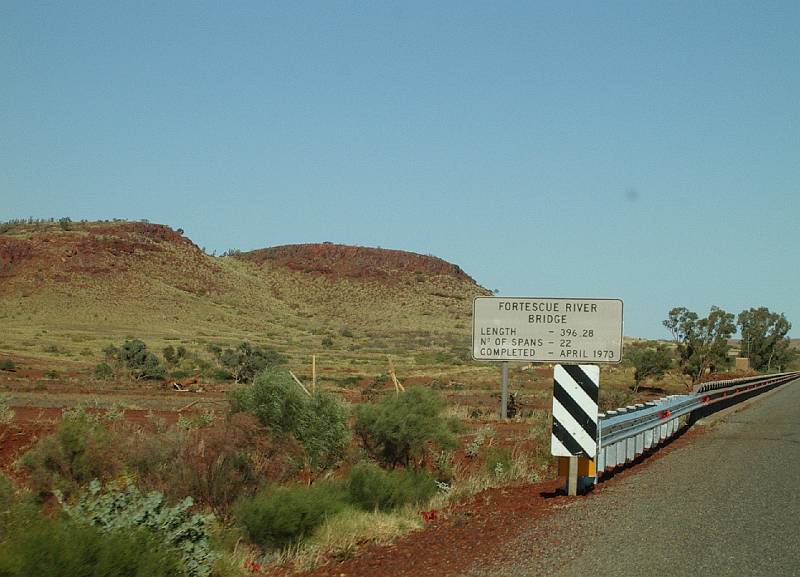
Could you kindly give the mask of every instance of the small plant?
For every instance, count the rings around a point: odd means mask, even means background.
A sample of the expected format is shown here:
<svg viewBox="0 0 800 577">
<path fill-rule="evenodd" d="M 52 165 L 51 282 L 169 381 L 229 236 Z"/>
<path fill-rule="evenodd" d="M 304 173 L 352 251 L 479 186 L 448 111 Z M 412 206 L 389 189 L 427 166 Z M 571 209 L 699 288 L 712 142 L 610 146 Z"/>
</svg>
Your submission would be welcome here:
<svg viewBox="0 0 800 577">
<path fill-rule="evenodd" d="M 465 455 L 468 457 L 473 458 L 477 456 L 482 445 L 483 445 L 487 438 L 493 438 L 496 432 L 490 427 L 482 427 L 477 433 L 473 439 L 465 449 Z"/>
<path fill-rule="evenodd" d="M 208 410 L 200 413 L 194 413 L 187 415 L 182 413 L 179 417 L 178 424 L 179 428 L 187 430 L 204 428 L 212 425 L 214 421 L 214 415 L 213 411 Z"/>
<path fill-rule="evenodd" d="M 8 406 L 8 400 L 4 395 L 0 395 L 0 424 L 6 425 L 12 422 L 16 413 Z"/>
<path fill-rule="evenodd" d="M 340 511 L 345 507 L 342 489 L 329 481 L 306 487 L 268 487 L 251 498 L 242 500 L 237 506 L 235 515 L 248 538 L 251 542 L 265 548 L 270 547 L 281 548 L 300 541 L 326 520 Z"/>
<path fill-rule="evenodd" d="M 428 501 L 437 491 L 437 483 L 428 473 L 402 470 L 386 471 L 374 464 L 364 462 L 355 466 L 351 471 L 347 479 L 347 486 L 350 499 L 353 503 L 366 510 L 377 510 L 388 511 L 409 504 L 419 504 Z"/>
<path fill-rule="evenodd" d="M 495 478 L 499 479 L 503 478 L 511 471 L 513 464 L 512 454 L 510 450 L 505 448 L 497 448 L 491 450 L 488 452 L 484 466 L 486 470 L 492 474 Z"/>
<path fill-rule="evenodd" d="M 5 371 L 13 371 L 16 369 L 16 365 L 12 359 L 2 359 L 4 360 L 0 360 L 0 370 Z"/>
<path fill-rule="evenodd" d="M 118 421 L 124 417 L 124 407 L 118 403 L 114 403 L 110 409 L 106 412 L 104 416 L 107 422 L 112 422 Z"/>
</svg>

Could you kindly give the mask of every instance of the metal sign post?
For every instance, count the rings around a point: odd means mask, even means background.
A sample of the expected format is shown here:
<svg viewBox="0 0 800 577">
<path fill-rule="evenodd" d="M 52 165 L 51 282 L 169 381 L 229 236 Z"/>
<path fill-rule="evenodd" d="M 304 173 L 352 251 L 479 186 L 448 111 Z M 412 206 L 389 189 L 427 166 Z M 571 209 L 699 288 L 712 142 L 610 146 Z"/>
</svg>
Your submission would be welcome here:
<svg viewBox="0 0 800 577">
<path fill-rule="evenodd" d="M 508 361 L 503 361 L 501 365 L 502 371 L 501 403 L 501 409 L 500 413 L 501 419 L 508 419 L 508 395 L 509 373 Z"/>
</svg>

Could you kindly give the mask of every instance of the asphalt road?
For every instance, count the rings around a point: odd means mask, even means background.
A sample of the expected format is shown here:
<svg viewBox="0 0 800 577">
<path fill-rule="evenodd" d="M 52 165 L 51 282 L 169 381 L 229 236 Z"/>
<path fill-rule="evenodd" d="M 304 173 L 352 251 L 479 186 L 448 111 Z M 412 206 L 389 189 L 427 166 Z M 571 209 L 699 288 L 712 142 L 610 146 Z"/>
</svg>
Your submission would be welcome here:
<svg viewBox="0 0 800 577">
<path fill-rule="evenodd" d="M 518 538 L 499 551 L 495 563 L 473 568 L 465 574 L 471 577 L 584 576 L 737 576 L 750 575 L 781 576 L 800 575 L 800 380 L 751 400 L 746 407 L 718 419 L 701 435 L 648 464 L 641 471 L 612 479 L 593 494 L 575 499 L 553 516 L 522 529 Z"/>
</svg>

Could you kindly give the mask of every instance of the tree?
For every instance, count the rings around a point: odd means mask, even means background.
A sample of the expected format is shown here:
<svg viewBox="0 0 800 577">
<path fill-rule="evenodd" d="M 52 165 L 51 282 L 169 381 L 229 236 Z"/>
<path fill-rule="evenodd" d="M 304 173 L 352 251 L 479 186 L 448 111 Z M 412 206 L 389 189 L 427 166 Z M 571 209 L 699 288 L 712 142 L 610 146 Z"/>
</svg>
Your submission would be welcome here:
<svg viewBox="0 0 800 577">
<path fill-rule="evenodd" d="M 677 347 L 682 372 L 690 376 L 693 383 L 697 383 L 707 371 L 711 372 L 728 366 L 730 362 L 728 355 L 729 346 L 728 341 L 736 331 L 733 314 L 713 305 L 707 318 L 701 318 L 695 313 L 683 307 L 672 308 L 663 324 L 672 334 Z"/>
<path fill-rule="evenodd" d="M 117 349 L 112 345 L 103 350 L 107 356 L 116 354 L 118 359 L 122 362 L 130 369 L 131 373 L 137 380 L 144 379 L 163 379 L 166 375 L 165 368 L 156 355 L 147 350 L 145 343 L 138 339 L 128 339 L 123 344 L 121 348 Z"/>
<path fill-rule="evenodd" d="M 232 372 L 235 382 L 240 383 L 250 383 L 258 373 L 269 367 L 285 364 L 287 359 L 277 351 L 270 348 L 255 346 L 248 342 L 242 342 L 234 349 L 229 348 L 219 353 L 220 363 Z"/>
<path fill-rule="evenodd" d="M 634 392 L 638 391 L 638 389 L 642 381 L 648 378 L 661 379 L 666 372 L 672 367 L 672 355 L 669 349 L 664 345 L 659 343 L 647 341 L 643 343 L 635 343 L 627 347 L 625 351 L 625 360 L 634 367 Z"/>
<path fill-rule="evenodd" d="M 772 312 L 766 306 L 742 311 L 738 316 L 737 322 L 740 328 L 742 337 L 741 344 L 741 354 L 750 359 L 750 364 L 753 369 L 760 371 L 769 371 L 773 368 L 783 370 L 791 362 L 794 352 L 791 348 L 791 343 L 787 335 L 791 328 L 791 324 L 784 315 Z"/>
</svg>

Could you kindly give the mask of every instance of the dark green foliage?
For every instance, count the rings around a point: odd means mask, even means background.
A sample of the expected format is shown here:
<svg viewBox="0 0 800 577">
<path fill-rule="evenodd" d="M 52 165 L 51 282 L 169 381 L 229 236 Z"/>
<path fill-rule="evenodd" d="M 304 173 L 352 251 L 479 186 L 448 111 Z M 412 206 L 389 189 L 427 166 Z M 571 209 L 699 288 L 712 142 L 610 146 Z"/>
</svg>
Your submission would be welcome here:
<svg viewBox="0 0 800 577">
<path fill-rule="evenodd" d="M 682 371 L 691 377 L 693 382 L 698 382 L 706 372 L 713 372 L 728 367 L 731 362 L 728 356 L 729 345 L 728 341 L 735 332 L 734 315 L 713 305 L 707 318 L 699 318 L 697 314 L 683 307 L 678 307 L 671 310 L 667 318 L 662 324 L 670 330 L 676 343 Z"/>
<path fill-rule="evenodd" d="M 281 365 L 286 363 L 285 357 L 272 348 L 255 346 L 248 342 L 242 342 L 234 349 L 228 348 L 219 352 L 219 360 L 223 367 L 229 370 L 237 383 L 250 383 L 258 373 L 267 368 Z"/>
<path fill-rule="evenodd" d="M 60 218 L 58 222 L 60 227 L 62 231 L 68 231 L 72 229 L 72 222 L 70 218 L 68 217 L 62 217 L 64 218 Z"/>
<path fill-rule="evenodd" d="M 137 339 L 132 339 L 124 342 L 119 352 L 119 359 L 130 369 L 131 373 L 137 380 L 142 379 L 163 379 L 166 375 L 166 370 L 156 355 L 147 350 L 145 343 Z"/>
<path fill-rule="evenodd" d="M 285 369 L 264 369 L 251 386 L 232 392 L 232 412 L 247 412 L 251 414 L 278 436 L 291 436 L 302 445 L 309 463 L 316 468 L 325 468 L 331 466 L 342 457 L 349 440 L 349 432 L 347 426 L 347 410 L 334 397 L 320 390 L 309 398 L 297 385 Z"/>
<path fill-rule="evenodd" d="M 409 504 L 420 504 L 428 501 L 437 491 L 436 481 L 427 473 L 420 471 L 397 470 L 387 471 L 372 463 L 362 462 L 355 466 L 350 472 L 347 479 L 347 488 L 350 501 L 365 510 L 379 510 L 388 511 Z"/>
<path fill-rule="evenodd" d="M 321 345 L 326 348 L 332 348 L 334 344 L 334 340 L 329 336 L 325 336 L 321 341 Z"/>
<path fill-rule="evenodd" d="M 644 342 L 636 342 L 626 347 L 623 356 L 624 361 L 634 367 L 634 391 L 638 391 L 639 386 L 644 379 L 652 377 L 659 380 L 669 370 L 672 364 L 672 355 L 669 349 L 665 345 L 654 342 L 646 341 Z"/>
<path fill-rule="evenodd" d="M 12 371 L 15 370 L 16 366 L 12 359 L 3 359 L 0 363 L 0 370 L 8 371 Z"/>
<path fill-rule="evenodd" d="M 44 516 L 34 509 L 23 505 L 16 505 L 5 517 L 0 538 L 0 576 L 12 577 L 179 577 L 188 575 L 177 551 L 161 542 L 157 537 L 144 530 L 119 530 L 104 532 L 95 527 Z"/>
<path fill-rule="evenodd" d="M 758 371 L 783 370 L 791 363 L 794 354 L 788 334 L 792 324 L 785 318 L 784 314 L 773 313 L 766 307 L 755 308 L 740 312 L 737 320 L 741 330 L 741 355 L 750 358 L 750 367 Z"/>
<path fill-rule="evenodd" d="M 456 444 L 457 421 L 446 421 L 441 415 L 445 407 L 445 403 L 437 392 L 415 385 L 402 394 L 389 396 L 374 404 L 363 404 L 357 407 L 355 429 L 367 451 L 385 466 L 392 467 L 399 465 L 409 467 L 413 463 L 416 468 L 422 466 L 429 447 L 435 445 L 442 449 L 454 448 Z"/>
<path fill-rule="evenodd" d="M 105 362 L 101 362 L 95 366 L 94 372 L 94 376 L 99 379 L 106 380 L 113 378 L 114 372 L 112 368 L 109 364 Z"/>
<path fill-rule="evenodd" d="M 0 515 L 5 511 L 11 508 L 15 501 L 15 491 L 13 486 L 9 480 L 4 476 L 0 474 Z"/>
<path fill-rule="evenodd" d="M 224 381 L 230 381 L 234 380 L 234 376 L 230 371 L 223 369 L 215 369 L 212 373 L 212 379 L 219 382 Z"/>
<path fill-rule="evenodd" d="M 95 479 L 75 504 L 69 504 L 59 497 L 64 510 L 71 519 L 82 524 L 92 525 L 107 533 L 144 529 L 167 546 L 179 550 L 189 577 L 204 577 L 208 575 L 216 555 L 211 552 L 206 525 L 210 519 L 199 514 L 189 512 L 194 502 L 190 496 L 173 506 L 168 506 L 162 494 L 157 492 L 144 494 L 137 489 L 130 480 L 121 488 L 104 488 Z"/>
<path fill-rule="evenodd" d="M 169 365 L 174 365 L 178 363 L 182 360 L 187 357 L 187 352 L 186 348 L 182 346 L 178 346 L 177 349 L 171 345 L 169 345 L 163 349 L 162 353 L 166 363 Z"/>
<path fill-rule="evenodd" d="M 268 487 L 251 498 L 242 500 L 236 507 L 236 518 L 250 541 L 262 547 L 283 547 L 299 541 L 308 535 L 327 518 L 339 512 L 345 507 L 344 492 L 338 485 L 328 482 L 323 482 L 307 487 L 298 486 L 290 487 Z"/>
<path fill-rule="evenodd" d="M 171 345 L 169 345 L 163 349 L 162 353 L 166 363 L 169 365 L 175 364 L 176 360 L 177 361 L 175 348 Z"/>
</svg>

